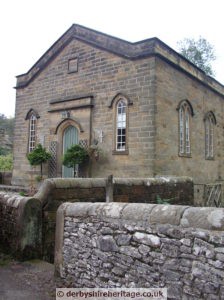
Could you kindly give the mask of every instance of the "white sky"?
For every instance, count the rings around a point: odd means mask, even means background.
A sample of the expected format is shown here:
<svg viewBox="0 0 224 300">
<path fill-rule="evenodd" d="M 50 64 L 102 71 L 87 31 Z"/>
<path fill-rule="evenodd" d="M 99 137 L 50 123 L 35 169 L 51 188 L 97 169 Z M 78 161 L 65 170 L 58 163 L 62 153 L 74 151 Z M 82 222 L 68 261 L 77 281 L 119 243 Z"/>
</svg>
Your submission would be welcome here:
<svg viewBox="0 0 224 300">
<path fill-rule="evenodd" d="M 71 25 L 75 23 L 133 42 L 156 36 L 177 51 L 177 41 L 186 37 L 193 38 L 204 37 L 215 47 L 217 59 L 213 66 L 216 74 L 215 78 L 224 85 L 224 37 L 223 33 L 224 11 L 224 0 L 218 0 L 137 0 L 6 0 L 0 2 L 0 34 L 1 38 L 0 59 L 0 113 L 13 117 L 15 108 L 15 90 L 16 80 L 14 76 L 26 73 L 46 51 Z"/>
</svg>

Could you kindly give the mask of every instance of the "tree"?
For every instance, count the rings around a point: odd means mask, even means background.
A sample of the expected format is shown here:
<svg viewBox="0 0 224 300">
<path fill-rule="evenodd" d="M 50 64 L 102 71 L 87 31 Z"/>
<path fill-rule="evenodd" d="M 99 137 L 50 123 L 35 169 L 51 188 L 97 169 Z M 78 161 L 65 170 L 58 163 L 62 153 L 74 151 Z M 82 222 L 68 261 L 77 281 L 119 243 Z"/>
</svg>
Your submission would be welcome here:
<svg viewBox="0 0 224 300">
<path fill-rule="evenodd" d="M 75 166 L 83 163 L 88 160 L 89 156 L 88 152 L 86 149 L 79 145 L 73 145 L 68 149 L 64 155 L 63 160 L 63 165 L 64 165 L 69 168 L 71 168 L 72 167 L 75 171 Z"/>
<path fill-rule="evenodd" d="M 208 42 L 205 38 L 199 37 L 198 41 L 192 38 L 186 38 L 181 41 L 178 42 L 178 46 L 180 54 L 181 54 L 201 69 L 208 75 L 214 76 L 214 72 L 210 63 L 216 59 L 214 47 Z"/>
<path fill-rule="evenodd" d="M 14 122 L 14 118 L 8 118 L 3 114 L 0 113 L 0 134 L 1 132 L 0 141 L 0 155 L 6 155 L 12 153 L 13 136 Z"/>
<path fill-rule="evenodd" d="M 13 166 L 13 159 L 12 154 L 7 154 L 9 155 L 0 155 L 0 170 L 3 171 L 11 171 Z"/>
<path fill-rule="evenodd" d="M 11 118 L 13 117 L 8 118 L 3 114 L 0 113 L 0 129 L 4 129 L 6 134 L 9 135 L 10 139 L 12 139 L 14 126 L 14 118 Z"/>
<path fill-rule="evenodd" d="M 43 170 L 42 172 L 43 163 L 47 162 L 51 157 L 51 154 L 48 152 L 47 152 L 45 148 L 43 148 L 41 144 L 38 144 L 34 150 L 27 155 L 28 160 L 29 160 L 31 166 L 33 166 L 40 165 L 41 169 L 40 171 L 41 175 L 41 179 Z"/>
<path fill-rule="evenodd" d="M 10 150 L 5 147 L 0 146 L 0 156 L 4 156 L 10 153 L 12 151 Z"/>
</svg>

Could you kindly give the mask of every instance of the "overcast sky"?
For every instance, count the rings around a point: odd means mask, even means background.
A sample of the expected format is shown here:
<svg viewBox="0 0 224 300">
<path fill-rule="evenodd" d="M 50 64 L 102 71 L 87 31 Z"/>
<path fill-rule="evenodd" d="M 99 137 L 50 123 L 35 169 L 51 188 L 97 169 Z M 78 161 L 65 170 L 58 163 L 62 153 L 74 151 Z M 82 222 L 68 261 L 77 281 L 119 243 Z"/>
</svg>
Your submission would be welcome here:
<svg viewBox="0 0 224 300">
<path fill-rule="evenodd" d="M 16 76 L 27 72 L 44 53 L 71 25 L 75 23 L 127 40 L 133 42 L 156 36 L 171 47 L 177 50 L 177 41 L 187 37 L 196 39 L 201 36 L 207 39 L 215 48 L 217 59 L 213 66 L 216 74 L 215 78 L 224 85 L 224 43 L 223 24 L 224 0 L 218 0 L 209 1 L 205 0 L 6 0 L 0 2 L 0 30 L 1 36 L 0 61 L 0 100 L 1 106 L 0 113 L 13 117 L 15 108 L 15 94 Z"/>
</svg>

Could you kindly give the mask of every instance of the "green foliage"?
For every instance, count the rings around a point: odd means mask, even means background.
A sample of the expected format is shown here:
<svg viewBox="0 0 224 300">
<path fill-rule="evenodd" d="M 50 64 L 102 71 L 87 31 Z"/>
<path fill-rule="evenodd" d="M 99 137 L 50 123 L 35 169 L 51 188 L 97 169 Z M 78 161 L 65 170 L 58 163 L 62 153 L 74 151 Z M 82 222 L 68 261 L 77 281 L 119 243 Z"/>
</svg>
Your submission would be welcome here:
<svg viewBox="0 0 224 300">
<path fill-rule="evenodd" d="M 21 196 L 25 196 L 25 192 L 24 191 L 20 191 L 19 194 Z"/>
<path fill-rule="evenodd" d="M 41 144 L 38 144 L 34 150 L 27 155 L 27 159 L 28 159 L 31 166 L 41 165 L 41 179 L 42 177 L 42 164 L 46 162 L 51 158 L 51 154 L 48 152 L 47 152 L 45 148 L 43 148 Z"/>
<path fill-rule="evenodd" d="M 157 195 L 156 198 L 156 203 L 159 204 L 165 204 L 169 205 L 170 203 L 169 202 L 173 199 L 161 199 L 159 195 Z"/>
<path fill-rule="evenodd" d="M 9 265 L 13 260 L 12 256 L 10 254 L 0 253 L 0 267 L 4 267 Z M 1 248 L 0 250 L 2 251 Z"/>
<path fill-rule="evenodd" d="M 11 171 L 13 167 L 13 159 L 12 154 L 7 154 L 9 155 L 0 155 L 0 170 L 5 171 Z"/>
<path fill-rule="evenodd" d="M 10 153 L 12 151 L 10 149 L 0 146 L 0 155 L 3 155 L 4 156 Z"/>
<path fill-rule="evenodd" d="M 0 128 L 5 130 L 5 133 L 9 135 L 11 137 L 13 136 L 14 122 L 14 118 L 8 118 L 3 114 L 0 113 Z"/>
<path fill-rule="evenodd" d="M 51 158 L 51 154 L 48 152 L 47 152 L 45 148 L 43 148 L 41 144 L 38 144 L 34 150 L 27 155 L 27 157 L 29 161 L 32 166 L 39 165 L 43 163 L 44 163 Z"/>
<path fill-rule="evenodd" d="M 42 178 L 42 176 L 36 176 L 35 178 L 36 182 L 41 182 Z"/>
<path fill-rule="evenodd" d="M 208 75 L 214 76 L 214 71 L 213 71 L 210 63 L 216 59 L 214 47 L 205 39 L 201 37 L 200 36 L 198 40 L 196 40 L 192 38 L 186 38 L 181 41 L 178 42 L 178 46 L 180 54 L 181 54 L 188 59 L 193 63 L 200 68 Z"/>
<path fill-rule="evenodd" d="M 1 139 L 0 151 L 0 155 L 7 155 L 11 153 L 12 153 L 12 144 L 13 136 L 14 122 L 14 118 L 8 118 L 3 114 L 0 113 L 0 128 L 1 132 L 3 129 L 5 135 L 3 139 Z"/>
<path fill-rule="evenodd" d="M 72 167 L 74 168 L 76 164 L 81 164 L 86 161 L 88 160 L 89 156 L 88 152 L 86 149 L 79 145 L 74 145 L 68 149 L 64 155 L 63 160 L 63 165 L 70 168 Z"/>
</svg>

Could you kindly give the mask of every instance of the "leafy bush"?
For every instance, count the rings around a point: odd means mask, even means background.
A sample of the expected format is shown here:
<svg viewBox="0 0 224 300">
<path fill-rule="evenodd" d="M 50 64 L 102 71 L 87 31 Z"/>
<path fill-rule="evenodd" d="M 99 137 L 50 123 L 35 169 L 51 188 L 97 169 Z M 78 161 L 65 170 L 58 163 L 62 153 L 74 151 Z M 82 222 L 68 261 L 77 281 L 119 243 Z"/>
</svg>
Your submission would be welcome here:
<svg viewBox="0 0 224 300">
<path fill-rule="evenodd" d="M 48 152 L 47 152 L 45 148 L 43 148 L 41 144 L 38 144 L 34 150 L 27 155 L 27 159 L 29 160 L 31 166 L 41 165 L 41 179 L 42 177 L 42 167 L 43 163 L 47 162 L 51 157 L 51 154 Z"/>
<path fill-rule="evenodd" d="M 0 154 L 1 156 L 5 156 L 11 153 L 12 152 L 11 149 L 9 149 L 5 147 L 0 147 Z"/>
<path fill-rule="evenodd" d="M 157 195 L 156 198 L 156 203 L 158 204 L 162 204 L 166 205 L 164 204 L 169 205 L 170 203 L 169 202 L 174 199 L 170 198 L 172 199 L 161 199 L 159 195 Z"/>
<path fill-rule="evenodd" d="M 12 154 L 7 154 L 9 155 L 0 155 L 0 170 L 5 171 L 11 171 L 13 167 L 13 159 Z"/>
<path fill-rule="evenodd" d="M 73 167 L 74 169 L 77 164 L 81 164 L 88 160 L 89 156 L 88 152 L 86 149 L 79 145 L 74 145 L 68 149 L 64 155 L 63 160 L 63 165 L 64 165 L 69 168 Z"/>
</svg>

